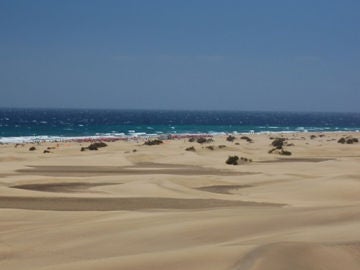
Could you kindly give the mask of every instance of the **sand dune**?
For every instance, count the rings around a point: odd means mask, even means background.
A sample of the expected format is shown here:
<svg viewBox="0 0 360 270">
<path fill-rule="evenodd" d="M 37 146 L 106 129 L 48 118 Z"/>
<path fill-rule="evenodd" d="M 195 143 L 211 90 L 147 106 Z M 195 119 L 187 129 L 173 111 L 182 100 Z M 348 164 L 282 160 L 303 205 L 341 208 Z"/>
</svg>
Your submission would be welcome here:
<svg viewBox="0 0 360 270">
<path fill-rule="evenodd" d="M 269 153 L 272 135 L 258 134 L 249 135 L 254 143 L 248 143 L 238 140 L 240 146 L 226 141 L 223 136 L 215 137 L 214 152 L 185 140 L 172 140 L 158 146 L 145 146 L 140 142 L 114 142 L 98 151 L 81 152 L 79 143 L 61 143 L 51 154 L 45 155 L 40 152 L 28 152 L 28 145 L 17 149 L 10 145 L 0 145 L 0 269 L 12 270 L 27 269 L 59 270 L 118 269 L 186 269 L 263 270 L 360 269 L 360 157 L 360 144 L 346 145 L 338 144 L 337 139 L 347 134 L 329 133 L 323 138 L 310 139 L 310 134 L 283 134 L 293 146 L 288 148 L 293 154 L 287 157 Z M 253 160 L 237 166 L 226 165 L 225 161 L 230 154 L 248 158 Z M 52 147 L 53 143 L 42 143 L 38 148 Z M 196 152 L 184 151 L 188 146 L 195 146 Z M 227 145 L 221 149 L 216 145 Z"/>
<path fill-rule="evenodd" d="M 330 270 L 345 269 L 352 270 L 359 269 L 360 263 L 359 259 L 360 253 L 360 243 L 358 242 L 346 244 L 330 245 L 326 244 L 306 243 L 289 243 L 285 242 L 266 245 L 257 248 L 245 255 L 233 269 L 246 270 L 286 270 L 290 269 L 297 270 L 301 270 L 305 269 L 310 270 L 326 269 Z"/>
</svg>

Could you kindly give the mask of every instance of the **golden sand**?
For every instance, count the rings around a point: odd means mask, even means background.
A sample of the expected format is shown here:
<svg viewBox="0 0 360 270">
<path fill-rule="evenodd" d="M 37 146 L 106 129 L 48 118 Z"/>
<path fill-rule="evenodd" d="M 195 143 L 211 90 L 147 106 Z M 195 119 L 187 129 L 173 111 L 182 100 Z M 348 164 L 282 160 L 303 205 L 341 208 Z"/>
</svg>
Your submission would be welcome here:
<svg viewBox="0 0 360 270">
<path fill-rule="evenodd" d="M 110 143 L 97 151 L 80 151 L 80 147 L 88 145 L 74 142 L 44 143 L 35 146 L 37 150 L 29 152 L 30 144 L 16 147 L 12 144 L 0 145 L 0 269 L 8 270 L 17 269 L 56 270 L 87 269 L 181 269 L 300 270 L 337 269 L 360 270 L 360 143 L 350 144 L 339 144 L 336 140 L 345 135 L 360 137 L 359 133 L 322 133 L 311 139 L 308 133 L 282 134 L 292 146 L 284 147 L 293 154 L 286 156 L 267 153 L 272 147 L 270 138 L 281 135 L 254 134 L 249 136 L 253 139 L 253 144 L 239 139 L 233 142 L 226 141 L 225 137 L 215 137 L 213 143 L 201 145 L 195 142 L 191 143 L 184 139 L 164 141 L 163 145 L 147 146 L 142 142 L 120 141 Z M 230 154 L 253 160 L 236 166 L 224 164 Z M 49 154 L 42 153 L 48 146 L 55 147 Z M 184 151 L 189 146 L 195 146 L 196 152 Z M 213 150 L 205 147 L 213 145 Z"/>
</svg>

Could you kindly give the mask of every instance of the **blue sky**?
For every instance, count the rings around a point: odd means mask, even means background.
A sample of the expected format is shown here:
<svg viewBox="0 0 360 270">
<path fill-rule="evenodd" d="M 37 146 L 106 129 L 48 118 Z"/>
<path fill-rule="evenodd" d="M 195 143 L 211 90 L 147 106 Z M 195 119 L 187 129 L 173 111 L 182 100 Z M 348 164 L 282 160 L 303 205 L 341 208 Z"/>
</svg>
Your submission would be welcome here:
<svg viewBox="0 0 360 270">
<path fill-rule="evenodd" d="M 108 108 L 121 109 L 179 109 L 224 110 L 325 111 L 360 111 L 360 15 L 360 1 L 289 0 L 277 1 L 208 1 L 152 1 L 32 0 L 0 0 L 0 107 Z"/>
</svg>

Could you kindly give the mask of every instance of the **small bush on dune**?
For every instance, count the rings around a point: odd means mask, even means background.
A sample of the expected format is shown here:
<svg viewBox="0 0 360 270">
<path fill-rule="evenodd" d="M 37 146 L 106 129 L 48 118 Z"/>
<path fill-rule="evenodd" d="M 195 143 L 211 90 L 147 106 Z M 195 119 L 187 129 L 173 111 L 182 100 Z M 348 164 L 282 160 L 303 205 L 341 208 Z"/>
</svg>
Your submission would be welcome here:
<svg viewBox="0 0 360 270">
<path fill-rule="evenodd" d="M 210 143 L 214 141 L 212 138 L 208 138 L 208 139 L 204 137 L 199 137 L 196 141 L 201 144 L 206 143 Z"/>
<path fill-rule="evenodd" d="M 284 150 L 282 149 L 279 154 L 282 155 L 289 156 L 293 154 L 289 151 Z"/>
<path fill-rule="evenodd" d="M 253 142 L 252 139 L 246 136 L 243 136 L 239 139 L 245 140 L 250 143 Z"/>
<path fill-rule="evenodd" d="M 163 143 L 163 141 L 158 139 L 153 139 L 155 140 L 149 140 L 144 143 L 144 145 L 148 145 L 150 146 L 155 145 L 159 145 Z"/>
<path fill-rule="evenodd" d="M 187 151 L 191 151 L 195 152 L 197 150 L 192 146 L 185 149 Z"/>
<path fill-rule="evenodd" d="M 240 160 L 244 162 L 252 162 L 252 159 L 250 159 L 245 157 L 241 157 Z"/>
<path fill-rule="evenodd" d="M 281 149 L 284 145 L 284 143 L 286 139 L 284 138 L 278 138 L 274 139 L 272 143 L 271 142 L 272 146 L 273 146 L 278 149 Z"/>
<path fill-rule="evenodd" d="M 230 135 L 228 136 L 227 136 L 226 140 L 230 142 L 232 142 L 237 138 L 234 136 Z"/>
<path fill-rule="evenodd" d="M 88 146 L 87 149 L 92 151 L 96 150 L 94 151 L 98 150 L 98 146 L 97 148 L 96 144 L 92 144 Z"/>
<path fill-rule="evenodd" d="M 358 139 L 357 138 L 347 137 L 343 137 L 339 139 L 338 142 L 338 143 L 345 144 L 349 144 L 358 143 Z"/>
<path fill-rule="evenodd" d="M 91 150 L 92 151 L 96 151 L 100 148 L 107 147 L 107 144 L 103 142 L 93 142 L 95 143 L 91 143 L 88 147 L 81 147 L 81 151 Z"/>
<path fill-rule="evenodd" d="M 196 141 L 201 144 L 206 143 L 207 139 L 206 141 L 206 138 L 202 137 L 199 137 Z"/>
<path fill-rule="evenodd" d="M 238 163 L 239 157 L 237 156 L 229 156 L 227 160 L 226 159 L 226 164 L 231 165 L 238 165 Z"/>
</svg>

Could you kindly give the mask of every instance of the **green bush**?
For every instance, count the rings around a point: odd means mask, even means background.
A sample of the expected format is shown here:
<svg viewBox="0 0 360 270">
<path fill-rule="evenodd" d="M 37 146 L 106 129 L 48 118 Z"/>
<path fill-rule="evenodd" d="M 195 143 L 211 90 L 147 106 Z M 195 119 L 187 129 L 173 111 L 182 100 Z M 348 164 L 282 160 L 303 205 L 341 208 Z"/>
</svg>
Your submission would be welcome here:
<svg viewBox="0 0 360 270">
<path fill-rule="evenodd" d="M 239 157 L 237 156 L 229 156 L 227 160 L 226 159 L 226 164 L 231 165 L 238 165 L 238 163 Z"/>
<path fill-rule="evenodd" d="M 159 139 L 155 139 L 153 140 L 147 140 L 144 144 L 144 145 L 148 145 L 150 146 L 155 145 L 159 145 L 163 143 L 163 141 Z"/>
<path fill-rule="evenodd" d="M 230 135 L 228 136 L 227 136 L 226 140 L 230 142 L 232 142 L 237 138 L 234 136 Z"/>
</svg>

